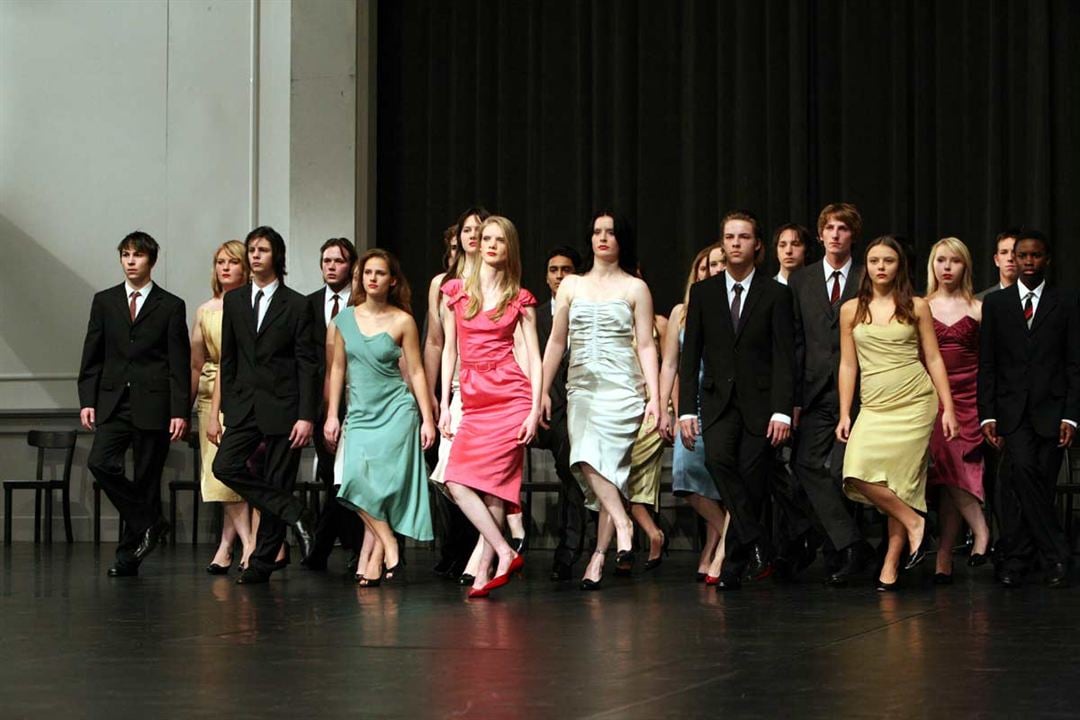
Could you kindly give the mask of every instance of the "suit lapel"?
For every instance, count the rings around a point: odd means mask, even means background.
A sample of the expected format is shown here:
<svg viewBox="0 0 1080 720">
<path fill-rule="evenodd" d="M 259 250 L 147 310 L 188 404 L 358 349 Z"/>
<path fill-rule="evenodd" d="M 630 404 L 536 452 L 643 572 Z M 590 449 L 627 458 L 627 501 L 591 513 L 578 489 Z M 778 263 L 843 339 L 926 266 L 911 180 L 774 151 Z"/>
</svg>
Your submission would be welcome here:
<svg viewBox="0 0 1080 720">
<path fill-rule="evenodd" d="M 728 300 L 727 285 L 727 281 L 728 275 L 726 271 L 717 277 L 720 278 L 719 282 L 715 283 L 716 291 L 719 295 L 719 304 L 723 311 L 723 317 L 720 322 L 721 326 L 729 332 L 729 336 L 734 340 L 736 333 L 731 317 L 730 304 Z"/>
<path fill-rule="evenodd" d="M 258 328 L 256 333 L 257 337 L 262 335 L 273 321 L 283 312 L 285 301 L 283 297 L 285 288 L 284 285 L 280 285 L 270 298 L 269 303 L 261 324 Z M 254 312 L 252 314 L 254 323 Z"/>
<path fill-rule="evenodd" d="M 817 262 L 806 271 L 810 273 L 808 288 L 814 298 L 814 302 L 819 305 L 820 310 L 827 317 L 831 319 L 835 318 L 835 312 L 833 307 L 829 301 L 829 289 L 824 275 L 825 265 L 825 260 Z"/>
<path fill-rule="evenodd" d="M 120 313 L 122 318 L 130 325 L 131 321 L 130 316 L 129 301 L 127 297 L 126 285 L 123 283 L 115 287 L 113 297 L 111 301 L 116 311 Z"/>
<path fill-rule="evenodd" d="M 764 291 L 763 284 L 770 279 L 762 275 L 760 277 L 756 270 L 750 284 L 745 293 L 742 306 L 739 316 L 739 326 L 735 330 L 735 341 L 738 342 L 743 330 L 747 324 L 747 319 L 757 303 L 759 297 Z"/>
<path fill-rule="evenodd" d="M 1055 311 L 1059 303 L 1058 294 L 1051 288 L 1045 288 L 1032 320 L 1032 325 L 1029 331 L 1030 334 L 1034 334 L 1039 328 L 1047 317 Z"/>
<path fill-rule="evenodd" d="M 1017 285 L 1017 283 L 1002 291 L 1005 295 L 1003 302 L 1007 304 L 1006 313 L 1010 323 L 1014 324 L 1020 332 L 1026 335 L 1031 331 L 1027 327 L 1026 321 L 1023 315 L 1023 310 Z"/>
<path fill-rule="evenodd" d="M 156 309 L 162 300 L 163 294 L 161 290 L 155 284 L 144 301 L 143 305 L 136 316 L 133 325 L 137 325 L 143 321 L 148 315 Z M 130 310 L 128 307 L 128 314 L 130 318 Z"/>
</svg>

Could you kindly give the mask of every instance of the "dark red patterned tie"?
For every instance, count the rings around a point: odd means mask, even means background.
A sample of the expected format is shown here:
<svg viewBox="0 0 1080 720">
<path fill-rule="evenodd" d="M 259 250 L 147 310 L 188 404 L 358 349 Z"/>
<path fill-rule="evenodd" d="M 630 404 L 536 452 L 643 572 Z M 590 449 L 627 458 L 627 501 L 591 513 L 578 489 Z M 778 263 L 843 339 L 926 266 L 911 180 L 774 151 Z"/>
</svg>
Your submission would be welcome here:
<svg viewBox="0 0 1080 720">
<path fill-rule="evenodd" d="M 140 291 L 136 291 L 131 293 L 129 306 L 130 320 L 134 322 L 137 312 L 137 300 L 141 295 Z"/>
<path fill-rule="evenodd" d="M 334 294 L 332 300 L 333 298 L 333 304 L 331 310 L 331 320 L 338 314 L 340 309 L 339 304 L 340 297 L 338 294 Z"/>
<path fill-rule="evenodd" d="M 1025 296 L 1024 311 L 1024 315 L 1027 326 L 1030 329 L 1032 322 L 1034 312 L 1032 299 L 1034 296 L 1034 292 L 1030 292 Z"/>
<path fill-rule="evenodd" d="M 830 296 L 830 303 L 834 305 L 838 302 L 841 293 L 840 286 L 841 271 L 834 271 L 832 274 L 833 283 Z"/>
</svg>

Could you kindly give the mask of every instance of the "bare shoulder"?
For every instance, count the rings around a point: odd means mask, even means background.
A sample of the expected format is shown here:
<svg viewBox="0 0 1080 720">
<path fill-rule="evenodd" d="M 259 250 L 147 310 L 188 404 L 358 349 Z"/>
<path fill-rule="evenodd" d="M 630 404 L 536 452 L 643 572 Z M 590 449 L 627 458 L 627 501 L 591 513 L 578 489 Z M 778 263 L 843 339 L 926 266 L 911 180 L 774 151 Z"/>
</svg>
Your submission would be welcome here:
<svg viewBox="0 0 1080 720">
<path fill-rule="evenodd" d="M 845 319 L 850 321 L 855 315 L 858 305 L 858 300 L 854 298 L 843 303 L 840 308 L 841 318 Z"/>
<path fill-rule="evenodd" d="M 669 317 L 669 321 L 672 322 L 677 323 L 681 321 L 684 310 L 684 303 L 679 303 L 674 306 L 671 311 Z"/>
<path fill-rule="evenodd" d="M 920 318 L 931 317 L 930 303 L 926 298 L 920 297 L 913 297 L 913 304 L 916 316 Z"/>
</svg>

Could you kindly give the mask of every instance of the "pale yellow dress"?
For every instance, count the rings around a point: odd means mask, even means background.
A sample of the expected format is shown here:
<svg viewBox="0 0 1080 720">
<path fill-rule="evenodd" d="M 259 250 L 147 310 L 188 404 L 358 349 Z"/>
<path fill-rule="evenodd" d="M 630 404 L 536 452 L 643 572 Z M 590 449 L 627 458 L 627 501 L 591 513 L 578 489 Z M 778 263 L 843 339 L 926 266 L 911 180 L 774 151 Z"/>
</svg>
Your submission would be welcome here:
<svg viewBox="0 0 1080 720">
<path fill-rule="evenodd" d="M 201 493 L 203 502 L 239 502 L 243 498 L 222 483 L 212 474 L 212 465 L 218 448 L 207 439 L 206 430 L 209 421 L 212 395 L 218 375 L 221 353 L 221 335 L 223 310 L 219 309 L 202 309 L 197 320 L 199 324 L 206 352 L 206 357 L 199 380 L 196 405 L 197 409 L 201 464 Z M 223 423 L 223 416 L 219 414 L 219 422 Z"/>
<path fill-rule="evenodd" d="M 850 498 L 865 504 L 870 504 L 846 479 L 852 478 L 889 487 L 905 504 L 919 511 L 926 511 L 925 493 L 930 439 L 938 411 L 938 397 L 931 380 L 920 358 L 917 327 L 893 320 L 888 325 L 860 324 L 852 330 L 859 364 L 861 407 L 849 437 L 844 459 L 845 494 Z"/>
</svg>

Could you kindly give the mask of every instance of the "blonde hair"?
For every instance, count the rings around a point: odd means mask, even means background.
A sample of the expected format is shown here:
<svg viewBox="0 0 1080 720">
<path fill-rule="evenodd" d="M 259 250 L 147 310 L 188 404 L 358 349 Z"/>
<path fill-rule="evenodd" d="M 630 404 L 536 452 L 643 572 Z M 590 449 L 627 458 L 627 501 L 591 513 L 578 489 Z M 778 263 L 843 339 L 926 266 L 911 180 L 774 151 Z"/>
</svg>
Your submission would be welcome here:
<svg viewBox="0 0 1080 720">
<path fill-rule="evenodd" d="M 502 317 L 509 302 L 518 296 L 521 288 L 521 275 L 520 242 L 516 228 L 510 220 L 501 216 L 489 216 L 480 226 L 481 239 L 487 226 L 496 225 L 502 230 L 507 246 L 507 258 L 502 278 L 500 297 L 490 318 L 497 321 Z M 465 319 L 471 319 L 479 313 L 483 305 L 483 299 L 480 287 L 480 274 L 478 267 L 464 277 L 464 290 L 468 298 L 465 314 Z M 478 259 L 478 263 L 483 261 Z"/>
<path fill-rule="evenodd" d="M 930 250 L 927 268 L 927 296 L 929 297 L 939 290 L 939 284 L 934 270 L 935 258 L 939 249 L 944 249 L 959 255 L 964 265 L 964 273 L 959 285 L 962 295 L 969 301 L 974 299 L 973 283 L 971 275 L 972 257 L 968 248 L 961 240 L 955 237 L 945 237 L 934 244 Z"/>
<path fill-rule="evenodd" d="M 218 278 L 216 270 L 216 263 L 219 254 L 224 251 L 230 258 L 239 260 L 243 269 L 244 283 L 248 283 L 250 276 L 250 271 L 247 260 L 245 244 L 241 241 L 237 240 L 230 240 L 219 246 L 212 255 L 211 276 L 211 287 L 214 298 L 220 298 L 223 292 L 223 288 Z"/>
<path fill-rule="evenodd" d="M 680 319 L 680 327 L 685 326 L 685 321 L 686 309 L 688 305 L 691 286 L 698 282 L 697 273 L 698 267 L 703 260 L 707 263 L 711 253 L 715 249 L 719 248 L 723 252 L 722 242 L 718 242 L 707 246 L 697 253 L 691 265 L 687 280 L 685 286 L 683 298 L 683 310 Z M 708 267 L 706 263 L 706 268 L 708 271 Z"/>
</svg>

